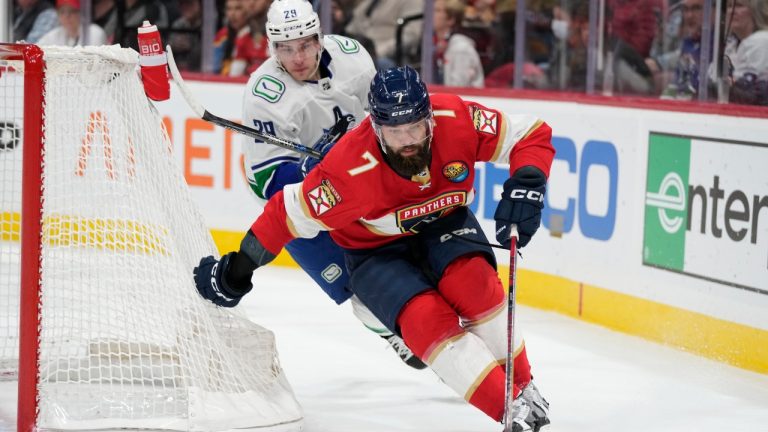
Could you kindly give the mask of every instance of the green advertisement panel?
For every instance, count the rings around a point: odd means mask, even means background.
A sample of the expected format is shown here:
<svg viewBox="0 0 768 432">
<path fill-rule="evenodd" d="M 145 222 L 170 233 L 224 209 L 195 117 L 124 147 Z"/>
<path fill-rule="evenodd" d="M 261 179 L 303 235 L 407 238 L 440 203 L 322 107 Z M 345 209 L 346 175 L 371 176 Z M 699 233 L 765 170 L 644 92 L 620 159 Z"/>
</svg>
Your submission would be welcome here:
<svg viewBox="0 0 768 432">
<path fill-rule="evenodd" d="M 690 163 L 691 143 L 690 138 L 656 134 L 652 133 L 649 138 L 649 150 L 648 154 L 643 253 L 643 264 L 681 271 L 684 266 L 686 226 L 687 222 L 686 199 Z"/>
</svg>

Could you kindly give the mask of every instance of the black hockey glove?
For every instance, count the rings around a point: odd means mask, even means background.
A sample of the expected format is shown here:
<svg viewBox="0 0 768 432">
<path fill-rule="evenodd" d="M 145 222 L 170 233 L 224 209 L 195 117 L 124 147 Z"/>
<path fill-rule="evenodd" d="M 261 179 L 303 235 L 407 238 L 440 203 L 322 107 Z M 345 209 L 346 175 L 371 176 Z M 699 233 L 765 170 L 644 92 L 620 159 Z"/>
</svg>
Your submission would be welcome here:
<svg viewBox="0 0 768 432">
<path fill-rule="evenodd" d="M 539 227 L 541 220 L 541 211 L 544 205 L 544 198 L 546 186 L 546 178 L 543 172 L 534 166 L 526 166 L 517 170 L 512 177 L 505 181 L 502 196 L 494 215 L 496 223 L 496 240 L 505 247 L 510 247 L 510 226 L 513 224 L 517 225 L 518 235 L 518 248 L 526 246 Z"/>
<path fill-rule="evenodd" d="M 301 172 L 303 177 L 306 177 L 309 172 L 314 168 L 331 149 L 340 138 L 346 133 L 349 126 L 354 120 L 354 116 L 348 114 L 341 117 L 334 126 L 323 135 L 312 147 L 312 148 L 321 152 L 321 158 L 319 159 L 305 155 L 301 162 Z"/>
<path fill-rule="evenodd" d="M 201 296 L 219 306 L 226 307 L 233 307 L 237 305 L 242 297 L 252 289 L 252 285 L 249 279 L 241 279 L 240 283 L 228 284 L 227 276 L 231 262 L 235 256 L 236 252 L 231 252 L 225 255 L 218 261 L 212 256 L 203 257 L 198 266 L 194 268 L 194 278 L 197 289 Z"/>
</svg>

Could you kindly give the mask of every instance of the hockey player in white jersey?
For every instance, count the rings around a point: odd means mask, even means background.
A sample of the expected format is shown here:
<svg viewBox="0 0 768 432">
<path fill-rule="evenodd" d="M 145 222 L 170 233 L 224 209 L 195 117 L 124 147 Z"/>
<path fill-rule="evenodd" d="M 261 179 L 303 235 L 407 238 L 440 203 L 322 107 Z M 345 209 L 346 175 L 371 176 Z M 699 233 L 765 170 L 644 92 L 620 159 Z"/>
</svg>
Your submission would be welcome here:
<svg viewBox="0 0 768 432">
<path fill-rule="evenodd" d="M 317 150 L 325 153 L 346 130 L 357 125 L 366 115 L 368 90 L 375 71 L 371 57 L 357 40 L 335 35 L 322 35 L 319 18 L 307 0 L 275 0 L 268 11 L 266 29 L 271 55 L 249 78 L 243 103 L 243 121 L 258 131 L 306 145 L 314 143 Z M 292 257 L 334 301 L 340 304 L 352 297 L 353 312 L 367 327 L 388 341 L 398 354 L 409 366 L 419 369 L 426 367 L 405 345 L 400 337 L 388 330 L 347 288 L 348 278 L 342 250 L 334 244 L 326 231 L 312 239 L 296 239 L 285 246 Z M 245 171 L 252 191 L 263 202 L 289 184 L 300 182 L 319 160 L 300 157 L 297 153 L 245 137 L 243 141 Z"/>
</svg>

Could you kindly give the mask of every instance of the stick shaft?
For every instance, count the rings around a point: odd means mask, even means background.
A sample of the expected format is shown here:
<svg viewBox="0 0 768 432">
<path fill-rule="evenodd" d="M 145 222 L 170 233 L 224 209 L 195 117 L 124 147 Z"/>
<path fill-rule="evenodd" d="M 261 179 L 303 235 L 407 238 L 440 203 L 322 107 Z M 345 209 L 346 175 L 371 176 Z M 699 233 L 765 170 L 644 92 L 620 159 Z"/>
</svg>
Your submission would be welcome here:
<svg viewBox="0 0 768 432">
<path fill-rule="evenodd" d="M 518 234 L 516 225 L 512 225 L 511 230 L 510 243 L 509 276 L 509 290 L 507 300 L 507 341 L 508 347 L 506 361 L 506 375 L 505 398 L 504 423 L 504 432 L 511 432 L 515 415 L 513 407 L 514 395 L 514 324 L 515 320 L 516 286 L 517 252 L 517 246 Z"/>
<path fill-rule="evenodd" d="M 322 156 L 320 152 L 312 148 L 267 134 L 262 133 L 250 127 L 222 118 L 211 113 L 202 106 L 191 91 L 181 76 L 174 59 L 171 47 L 168 45 L 167 50 L 168 66 L 175 83 L 187 103 L 197 116 L 204 120 L 217 125 L 252 138 L 258 139 L 266 143 L 280 147 L 315 158 L 320 159 Z"/>
</svg>

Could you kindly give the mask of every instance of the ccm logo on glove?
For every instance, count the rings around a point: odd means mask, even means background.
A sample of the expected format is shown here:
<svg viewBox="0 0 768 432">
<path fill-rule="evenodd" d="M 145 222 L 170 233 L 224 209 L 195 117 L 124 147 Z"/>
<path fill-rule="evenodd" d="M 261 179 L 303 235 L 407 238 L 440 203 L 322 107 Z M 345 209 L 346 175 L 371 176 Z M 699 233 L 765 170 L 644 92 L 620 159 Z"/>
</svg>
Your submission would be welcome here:
<svg viewBox="0 0 768 432">
<path fill-rule="evenodd" d="M 544 198 L 544 194 L 540 192 L 534 190 L 524 189 L 515 189 L 511 191 L 510 198 L 513 199 L 526 199 L 534 201 L 543 202 Z"/>
<path fill-rule="evenodd" d="M 502 195 L 494 215 L 496 223 L 496 237 L 500 244 L 510 247 L 510 239 L 511 225 L 516 225 L 518 233 L 518 240 L 517 245 L 521 248 L 526 246 L 539 227 L 541 220 L 541 211 L 544 206 L 544 198 L 546 187 L 546 177 L 542 171 L 531 165 L 518 169 L 512 177 L 505 181 Z"/>
<path fill-rule="evenodd" d="M 213 267 L 211 271 L 212 275 L 210 279 L 210 282 L 215 292 L 218 296 L 223 298 L 228 301 L 232 301 L 235 300 L 225 295 L 220 289 L 217 283 L 215 274 L 216 275 L 218 271 L 219 263 L 217 262 Z"/>
</svg>

